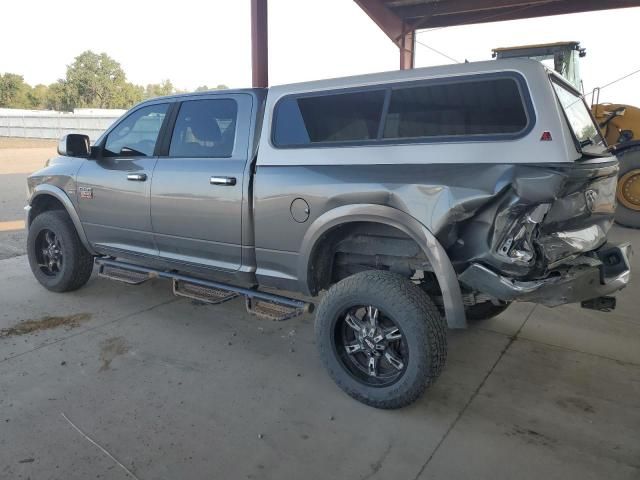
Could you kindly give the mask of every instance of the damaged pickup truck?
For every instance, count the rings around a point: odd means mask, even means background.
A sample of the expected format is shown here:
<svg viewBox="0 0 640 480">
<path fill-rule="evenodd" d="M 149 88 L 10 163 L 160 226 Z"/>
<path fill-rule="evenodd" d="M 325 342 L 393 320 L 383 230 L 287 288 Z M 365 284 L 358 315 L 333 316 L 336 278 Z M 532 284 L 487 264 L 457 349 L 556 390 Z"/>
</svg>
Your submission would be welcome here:
<svg viewBox="0 0 640 480">
<path fill-rule="evenodd" d="M 172 280 L 174 293 L 216 304 L 243 295 L 250 313 L 280 321 L 314 308 L 309 301 L 264 291 L 273 288 L 320 298 L 315 327 L 320 356 L 332 378 L 348 395 L 377 408 L 398 408 L 415 401 L 442 371 L 447 355 L 447 328 L 464 328 L 467 322 L 497 315 L 517 300 L 553 306 L 580 301 L 585 307 L 607 310 L 615 308 L 614 294 L 629 282 L 629 246 L 608 244 L 606 236 L 613 222 L 618 167 L 578 91 L 537 61 L 514 59 L 391 72 L 259 89 L 229 90 L 157 98 L 135 106 L 90 146 L 86 136 L 71 133 L 60 140 L 59 156 L 28 178 L 28 255 L 34 275 L 45 288 L 59 292 L 76 289 L 88 282 L 95 262 L 101 276 L 136 284 L 157 276 Z"/>
</svg>

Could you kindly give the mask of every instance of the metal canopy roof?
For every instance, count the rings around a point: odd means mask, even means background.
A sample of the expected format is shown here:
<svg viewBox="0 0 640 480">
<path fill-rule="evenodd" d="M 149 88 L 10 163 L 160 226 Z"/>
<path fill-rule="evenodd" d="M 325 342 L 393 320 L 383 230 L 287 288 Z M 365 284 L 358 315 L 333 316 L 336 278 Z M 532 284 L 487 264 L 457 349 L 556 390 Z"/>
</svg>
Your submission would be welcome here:
<svg viewBox="0 0 640 480">
<path fill-rule="evenodd" d="M 400 69 L 413 68 L 415 57 L 415 31 L 422 29 L 436 28 L 538 17 L 640 6 L 640 0 L 354 0 L 364 11 L 400 49 Z"/>
<path fill-rule="evenodd" d="M 555 15 L 640 6 L 640 0 L 354 0 L 362 9 L 399 48 L 401 69 L 413 68 L 415 58 L 416 30 L 433 28 L 549 16 Z M 267 0 L 251 0 L 252 61 L 253 87 L 264 87 L 268 86 L 267 13 Z"/>
<path fill-rule="evenodd" d="M 389 10 L 404 22 L 416 29 L 431 28 L 510 20 L 611 9 L 640 6 L 640 1 L 636 0 L 380 0 Z M 363 0 L 357 3 L 369 3 L 368 0 Z"/>
</svg>

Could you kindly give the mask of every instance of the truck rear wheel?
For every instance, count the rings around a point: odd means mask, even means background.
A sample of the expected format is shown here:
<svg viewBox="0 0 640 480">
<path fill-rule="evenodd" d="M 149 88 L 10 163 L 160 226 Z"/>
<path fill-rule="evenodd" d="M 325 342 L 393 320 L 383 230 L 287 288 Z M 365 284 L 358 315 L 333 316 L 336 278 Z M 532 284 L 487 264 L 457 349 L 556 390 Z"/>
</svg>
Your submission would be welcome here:
<svg viewBox="0 0 640 480">
<path fill-rule="evenodd" d="M 30 266 L 35 277 L 46 289 L 56 292 L 64 292 L 78 289 L 88 281 L 92 272 L 93 264 L 93 258 L 80 241 L 74 226 L 66 212 L 59 210 L 53 210 L 41 213 L 34 219 L 29 228 L 27 242 L 27 251 Z"/>
<path fill-rule="evenodd" d="M 640 228 L 640 147 L 634 147 L 623 151 L 617 156 L 620 162 L 620 170 L 616 197 L 617 196 L 618 203 L 615 215 L 615 220 L 618 224 L 634 228 Z"/>
<path fill-rule="evenodd" d="M 316 315 L 315 332 L 321 358 L 330 375 L 340 388 L 358 401 L 377 408 L 391 409 L 403 407 L 415 401 L 440 374 L 446 361 L 447 348 L 446 323 L 431 300 L 420 288 L 404 277 L 387 271 L 366 271 L 351 276 L 332 286 L 321 301 Z"/>
</svg>

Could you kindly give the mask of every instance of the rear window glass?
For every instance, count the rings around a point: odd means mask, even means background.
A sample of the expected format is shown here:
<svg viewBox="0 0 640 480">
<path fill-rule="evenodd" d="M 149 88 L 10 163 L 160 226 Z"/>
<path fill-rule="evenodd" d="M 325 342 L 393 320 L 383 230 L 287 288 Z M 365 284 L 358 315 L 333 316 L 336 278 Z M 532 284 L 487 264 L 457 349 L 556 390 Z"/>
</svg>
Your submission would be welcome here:
<svg viewBox="0 0 640 480">
<path fill-rule="evenodd" d="M 524 130 L 527 125 L 527 116 L 517 83 L 512 79 L 489 80 L 439 84 L 394 89 L 391 94 L 389 109 L 386 117 L 383 138 L 390 139 L 426 137 L 512 134 Z"/>
<path fill-rule="evenodd" d="M 237 113 L 237 103 L 231 99 L 209 99 L 203 100 L 184 101 L 181 106 L 176 121 L 171 140 L 169 155 L 179 157 L 227 157 L 231 156 L 234 144 Z"/>
<path fill-rule="evenodd" d="M 300 97 L 288 97 L 281 101 L 278 105 L 274 130 L 274 143 L 279 146 L 298 146 L 337 142 L 365 141 L 377 138 L 385 95 L 385 90 L 371 91 Z"/>
</svg>

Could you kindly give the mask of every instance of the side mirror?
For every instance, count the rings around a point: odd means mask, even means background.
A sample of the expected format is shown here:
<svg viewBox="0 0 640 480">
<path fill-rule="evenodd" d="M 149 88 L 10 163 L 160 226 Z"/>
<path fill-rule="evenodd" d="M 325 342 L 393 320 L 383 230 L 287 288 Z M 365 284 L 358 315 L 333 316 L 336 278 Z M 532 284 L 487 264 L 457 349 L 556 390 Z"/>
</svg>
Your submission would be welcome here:
<svg viewBox="0 0 640 480">
<path fill-rule="evenodd" d="M 60 139 L 57 150 L 59 155 L 77 157 L 89 157 L 91 152 L 90 144 L 90 140 L 87 135 L 79 134 L 67 134 Z"/>
</svg>

